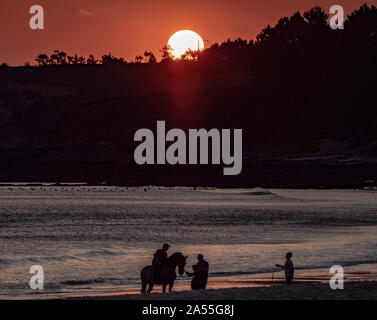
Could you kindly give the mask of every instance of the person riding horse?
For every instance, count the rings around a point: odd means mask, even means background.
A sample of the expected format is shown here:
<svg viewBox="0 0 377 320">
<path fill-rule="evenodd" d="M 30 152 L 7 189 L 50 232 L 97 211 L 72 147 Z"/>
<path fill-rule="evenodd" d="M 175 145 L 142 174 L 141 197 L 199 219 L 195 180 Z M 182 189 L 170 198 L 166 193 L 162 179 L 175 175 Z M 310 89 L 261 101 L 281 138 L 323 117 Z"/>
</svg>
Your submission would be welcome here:
<svg viewBox="0 0 377 320">
<path fill-rule="evenodd" d="M 176 271 L 178 267 L 178 272 L 181 277 L 184 273 L 185 268 L 187 259 L 188 256 L 184 256 L 181 252 L 176 252 L 171 255 L 164 261 L 164 259 L 168 246 L 165 245 L 163 248 L 157 251 L 155 257 L 154 262 L 154 266 L 151 265 L 143 267 L 140 273 L 141 285 L 141 292 L 144 293 L 148 292 L 148 293 L 152 292 L 154 285 L 158 284 L 162 285 L 162 292 L 166 292 L 167 285 L 171 293 L 177 276 Z M 157 273 L 159 276 L 159 281 L 156 281 L 156 277 Z M 160 268 L 160 270 L 155 271 L 154 268 Z M 160 264 L 157 262 L 163 262 Z"/>
<path fill-rule="evenodd" d="M 152 266 L 154 274 L 154 279 L 155 277 L 156 282 L 160 282 L 161 278 L 160 276 L 161 274 L 161 268 L 164 263 L 166 263 L 166 262 L 168 258 L 167 254 L 167 250 L 170 248 L 169 244 L 165 243 L 162 248 L 163 249 L 159 249 L 154 253 L 154 257 L 152 262 Z"/>
</svg>

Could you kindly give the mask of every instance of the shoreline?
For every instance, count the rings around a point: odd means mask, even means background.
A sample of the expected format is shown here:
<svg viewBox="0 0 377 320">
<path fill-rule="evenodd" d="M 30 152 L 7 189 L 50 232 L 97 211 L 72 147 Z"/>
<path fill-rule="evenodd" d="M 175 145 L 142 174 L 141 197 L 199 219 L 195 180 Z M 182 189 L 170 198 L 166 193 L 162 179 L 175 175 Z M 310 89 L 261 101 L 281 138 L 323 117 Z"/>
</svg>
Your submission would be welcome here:
<svg viewBox="0 0 377 320">
<path fill-rule="evenodd" d="M 75 300 L 300 300 L 323 299 L 327 300 L 340 299 L 377 299 L 377 271 L 376 264 L 365 264 L 363 270 L 356 268 L 361 266 L 345 267 L 344 284 L 344 290 L 332 290 L 329 285 L 329 281 L 331 276 L 328 269 L 319 269 L 297 270 L 297 276 L 292 285 L 285 285 L 284 272 L 278 272 L 273 280 L 270 274 L 259 274 L 243 276 L 212 278 L 209 279 L 209 283 L 206 290 L 200 290 L 192 291 L 185 287 L 185 290 L 174 291 L 171 293 L 161 293 L 161 286 L 157 286 L 155 291 L 150 294 L 141 294 L 134 291 L 116 292 L 101 294 L 92 294 L 84 296 L 66 297 L 62 299 Z M 183 289 L 178 284 L 177 289 Z"/>
<path fill-rule="evenodd" d="M 118 289 L 114 290 L 105 289 L 92 292 L 83 289 L 79 292 L 43 293 L 37 292 L 24 296 L 2 296 L 0 300 L 310 300 L 315 299 L 332 300 L 353 299 L 362 300 L 377 299 L 377 264 L 364 264 L 344 268 L 344 290 L 332 290 L 329 285 L 331 275 L 328 268 L 314 269 L 296 269 L 296 276 L 292 285 L 285 285 L 284 272 L 276 272 L 273 279 L 271 273 L 222 277 L 210 277 L 206 290 L 190 291 L 190 281 L 181 279 L 177 280 L 172 293 L 161 293 L 161 286 L 156 286 L 154 291 L 150 294 L 140 294 L 139 289 L 133 288 Z"/>
</svg>

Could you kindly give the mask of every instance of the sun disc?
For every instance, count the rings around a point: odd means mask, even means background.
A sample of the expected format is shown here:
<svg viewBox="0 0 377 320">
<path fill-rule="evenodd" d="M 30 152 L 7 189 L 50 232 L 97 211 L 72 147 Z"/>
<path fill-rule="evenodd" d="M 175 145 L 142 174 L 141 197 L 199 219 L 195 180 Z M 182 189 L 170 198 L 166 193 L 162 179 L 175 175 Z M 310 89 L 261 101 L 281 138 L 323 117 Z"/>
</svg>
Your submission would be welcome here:
<svg viewBox="0 0 377 320">
<path fill-rule="evenodd" d="M 202 38 L 196 32 L 189 30 L 182 30 L 173 34 L 169 39 L 168 44 L 172 49 L 172 56 L 177 59 L 181 57 L 185 53 L 189 50 L 195 51 L 204 50 L 204 42 Z"/>
</svg>

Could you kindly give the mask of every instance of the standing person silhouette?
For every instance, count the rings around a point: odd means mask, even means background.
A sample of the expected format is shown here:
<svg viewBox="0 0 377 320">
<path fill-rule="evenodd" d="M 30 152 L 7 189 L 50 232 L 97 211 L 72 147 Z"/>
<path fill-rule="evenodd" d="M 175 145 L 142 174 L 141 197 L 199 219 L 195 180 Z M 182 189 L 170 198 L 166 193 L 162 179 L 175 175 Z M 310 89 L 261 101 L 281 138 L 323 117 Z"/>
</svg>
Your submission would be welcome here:
<svg viewBox="0 0 377 320">
<path fill-rule="evenodd" d="M 293 255 L 291 254 L 293 253 L 289 252 L 286 255 L 286 260 L 284 266 L 277 264 L 275 265 L 285 270 L 285 274 L 286 282 L 287 284 L 291 284 L 294 277 L 294 267 L 293 263 L 291 259 Z"/>
<path fill-rule="evenodd" d="M 164 243 L 162 249 L 158 249 L 154 254 L 154 259 L 153 257 L 152 265 L 154 273 L 154 277 L 157 283 L 161 281 L 160 277 L 161 269 L 162 265 L 167 261 L 168 257 L 167 252 L 170 246 L 168 245 L 170 244 Z"/>
<path fill-rule="evenodd" d="M 209 266 L 208 262 L 204 260 L 204 256 L 200 253 L 197 258 L 198 258 L 198 262 L 197 264 L 192 266 L 194 271 L 193 273 L 187 272 L 185 273 L 189 276 L 193 276 L 192 282 L 191 284 L 192 290 L 206 289 L 206 287 L 208 279 Z"/>
</svg>

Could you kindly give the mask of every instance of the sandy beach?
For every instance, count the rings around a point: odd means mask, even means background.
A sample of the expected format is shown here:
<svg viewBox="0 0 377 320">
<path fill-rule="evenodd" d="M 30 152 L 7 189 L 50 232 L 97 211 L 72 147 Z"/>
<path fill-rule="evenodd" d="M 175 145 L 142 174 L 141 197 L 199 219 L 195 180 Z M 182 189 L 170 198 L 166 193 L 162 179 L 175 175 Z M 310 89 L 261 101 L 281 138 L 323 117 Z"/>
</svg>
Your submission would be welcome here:
<svg viewBox="0 0 377 320">
<path fill-rule="evenodd" d="M 376 264 L 363 265 L 363 271 L 356 271 L 356 269 L 360 270 L 360 266 L 355 267 L 345 268 L 344 290 L 332 290 L 329 285 L 330 276 L 327 269 L 307 270 L 299 270 L 295 282 L 291 285 L 286 285 L 280 272 L 272 280 L 271 275 L 256 275 L 252 277 L 231 277 L 234 279 L 210 279 L 209 285 L 207 290 L 188 291 L 186 286 L 186 290 L 169 293 L 161 293 L 161 287 L 157 286 L 156 290 L 151 294 L 140 294 L 136 292 L 114 292 L 101 295 L 79 296 L 67 298 L 71 299 L 118 300 L 373 300 L 377 299 L 377 279 Z M 178 290 L 182 290 L 182 287 L 178 285 Z"/>
<path fill-rule="evenodd" d="M 106 300 L 373 300 L 377 299 L 377 281 L 362 281 L 346 283 L 344 290 L 331 290 L 328 284 L 320 283 L 297 283 L 287 286 L 281 284 L 267 287 L 231 288 L 224 289 L 191 291 L 167 293 L 163 294 L 158 293 L 133 295 L 128 294 L 122 295 L 113 295 L 85 298 L 83 299 Z"/>
</svg>

